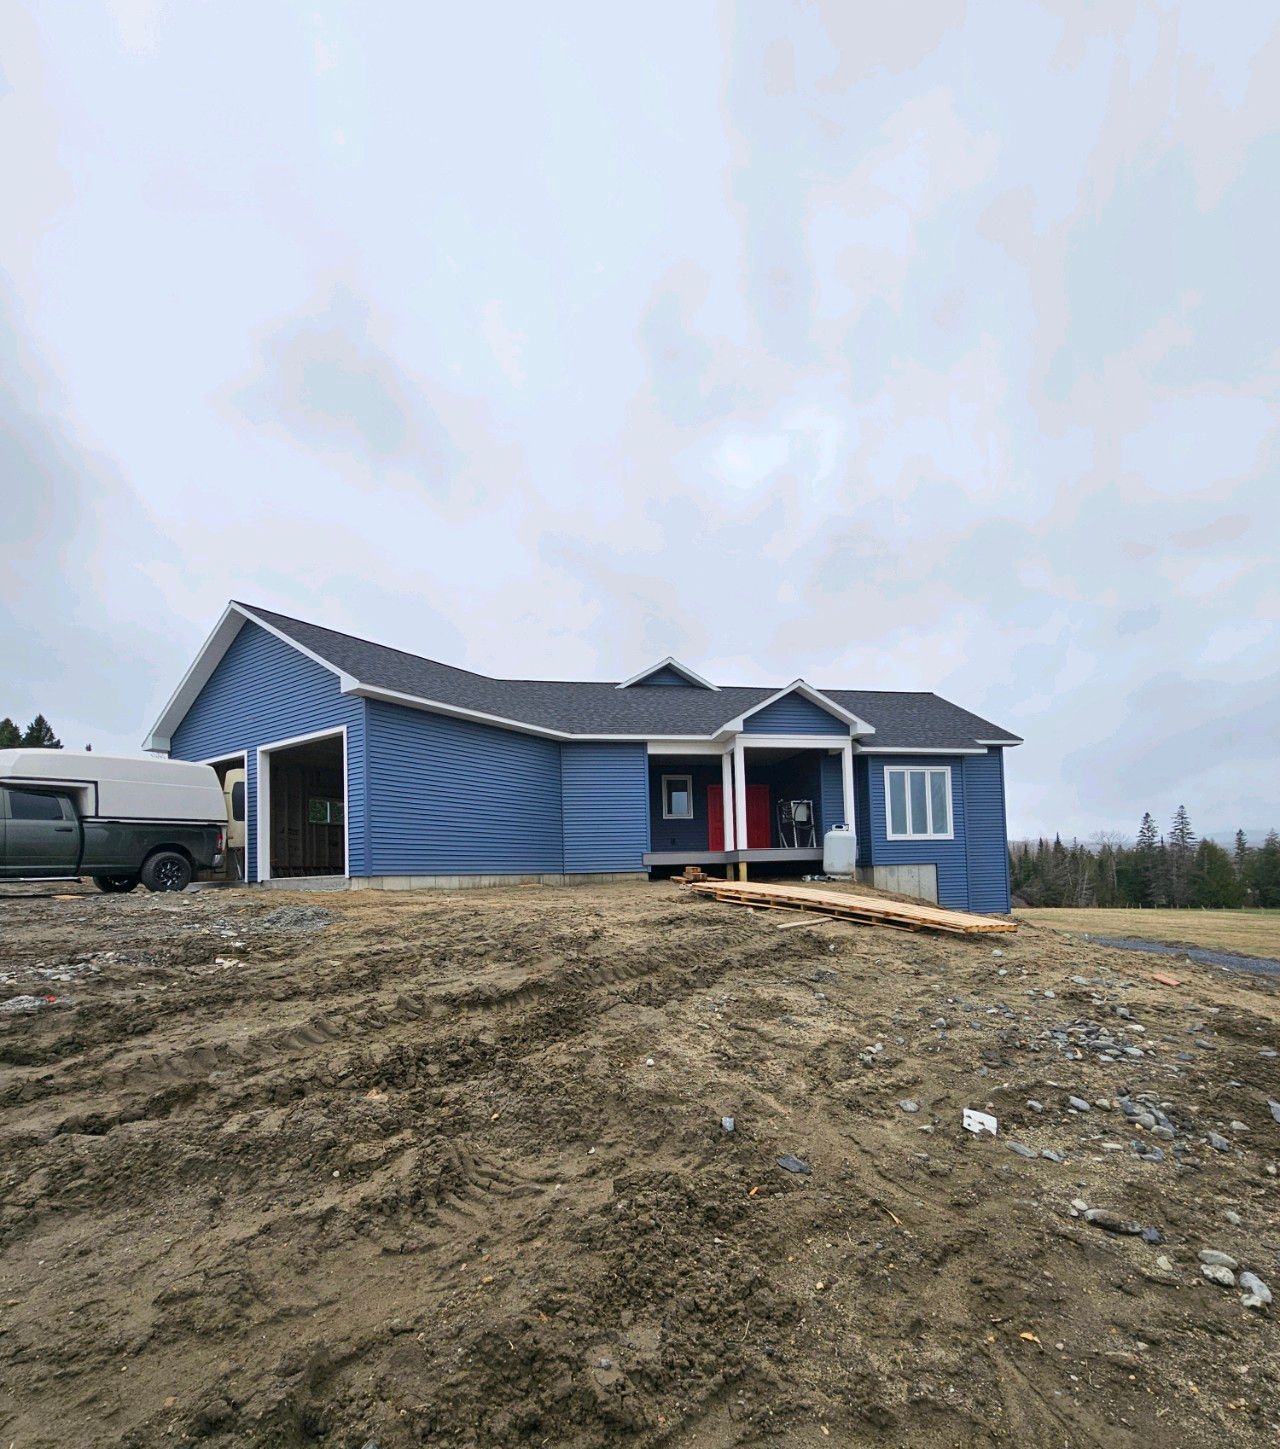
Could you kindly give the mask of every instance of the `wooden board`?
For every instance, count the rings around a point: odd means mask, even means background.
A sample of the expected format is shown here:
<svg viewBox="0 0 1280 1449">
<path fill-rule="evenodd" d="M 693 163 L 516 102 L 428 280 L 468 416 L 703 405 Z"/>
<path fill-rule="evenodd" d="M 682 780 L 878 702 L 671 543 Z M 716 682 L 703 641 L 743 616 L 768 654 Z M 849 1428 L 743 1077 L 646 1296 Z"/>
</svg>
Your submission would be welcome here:
<svg viewBox="0 0 1280 1449">
<path fill-rule="evenodd" d="M 949 910 L 931 905 L 894 901 L 858 894 L 796 886 L 708 880 L 687 887 L 692 891 L 719 901 L 765 909 L 800 910 L 845 920 L 912 930 L 933 930 L 962 935 L 984 935 L 1016 932 L 1017 922 L 999 918 Z"/>
</svg>

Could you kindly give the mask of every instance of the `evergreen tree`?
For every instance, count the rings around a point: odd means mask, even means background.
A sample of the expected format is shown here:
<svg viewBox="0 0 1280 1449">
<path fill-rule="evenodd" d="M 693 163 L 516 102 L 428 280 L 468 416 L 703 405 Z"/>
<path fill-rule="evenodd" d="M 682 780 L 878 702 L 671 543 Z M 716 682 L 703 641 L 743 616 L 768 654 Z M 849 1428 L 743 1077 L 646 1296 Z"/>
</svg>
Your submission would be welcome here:
<svg viewBox="0 0 1280 1449">
<path fill-rule="evenodd" d="M 1238 829 L 1235 835 L 1234 850 L 1234 867 L 1239 878 L 1243 880 L 1246 874 L 1249 855 L 1249 849 L 1245 833 L 1242 829 Z"/>
<path fill-rule="evenodd" d="M 22 741 L 22 733 L 10 717 L 4 717 L 0 722 L 0 749 L 16 748 L 20 746 Z"/>
<path fill-rule="evenodd" d="M 1140 894 L 1135 904 L 1147 906 L 1156 906 L 1159 889 L 1159 873 L 1157 853 L 1158 833 L 1150 812 L 1145 812 L 1139 828 L 1135 850 L 1136 876 Z"/>
<path fill-rule="evenodd" d="M 1191 872 L 1191 899 L 1196 906 L 1211 908 L 1233 908 L 1242 904 L 1244 896 L 1243 885 L 1236 873 L 1231 858 L 1223 847 L 1210 840 L 1200 840 L 1194 857 Z"/>
<path fill-rule="evenodd" d="M 57 738 L 48 722 L 42 714 L 38 714 L 28 726 L 21 739 L 21 746 L 25 748 L 41 748 L 62 749 L 61 741 Z"/>
<path fill-rule="evenodd" d="M 1176 809 L 1167 841 L 1168 887 L 1170 903 L 1176 907 L 1185 907 L 1190 903 L 1191 889 L 1191 869 L 1196 839 L 1185 806 L 1180 804 Z"/>
<path fill-rule="evenodd" d="M 1273 828 L 1268 834 L 1261 848 L 1255 851 L 1251 863 L 1250 881 L 1257 905 L 1267 908 L 1280 907 L 1280 839 Z"/>
</svg>

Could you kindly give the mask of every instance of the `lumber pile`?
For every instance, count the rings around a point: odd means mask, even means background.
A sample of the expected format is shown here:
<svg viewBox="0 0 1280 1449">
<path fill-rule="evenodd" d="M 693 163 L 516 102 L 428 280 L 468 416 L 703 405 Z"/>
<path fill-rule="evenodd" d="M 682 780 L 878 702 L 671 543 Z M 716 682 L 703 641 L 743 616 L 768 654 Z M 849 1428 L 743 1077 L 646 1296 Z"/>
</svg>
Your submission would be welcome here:
<svg viewBox="0 0 1280 1449">
<path fill-rule="evenodd" d="M 949 910 L 927 904 L 889 900 L 856 893 L 787 885 L 769 885 L 709 879 L 689 884 L 690 891 L 721 901 L 758 908 L 809 912 L 858 923 L 884 925 L 907 930 L 931 930 L 969 936 L 1009 933 L 1017 930 L 1017 922 L 999 918 Z"/>
</svg>

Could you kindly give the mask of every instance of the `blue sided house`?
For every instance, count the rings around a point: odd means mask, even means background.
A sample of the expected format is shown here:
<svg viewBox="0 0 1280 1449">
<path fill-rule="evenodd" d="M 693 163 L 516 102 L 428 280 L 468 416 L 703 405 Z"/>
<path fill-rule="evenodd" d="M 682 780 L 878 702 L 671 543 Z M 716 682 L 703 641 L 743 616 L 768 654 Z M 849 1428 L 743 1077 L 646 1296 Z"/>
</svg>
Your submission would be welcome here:
<svg viewBox="0 0 1280 1449">
<path fill-rule="evenodd" d="M 852 829 L 859 878 L 970 912 L 1009 910 L 1003 755 L 1019 738 L 934 694 L 817 688 L 800 679 L 778 687 L 721 687 L 670 657 L 619 683 L 498 679 L 470 672 L 235 601 L 229 605 L 144 743 L 146 749 L 245 773 L 243 874 L 250 881 L 331 877 L 355 886 L 393 888 L 636 877 L 693 863 L 739 873 L 795 861 L 820 871 L 826 830 Z"/>
</svg>

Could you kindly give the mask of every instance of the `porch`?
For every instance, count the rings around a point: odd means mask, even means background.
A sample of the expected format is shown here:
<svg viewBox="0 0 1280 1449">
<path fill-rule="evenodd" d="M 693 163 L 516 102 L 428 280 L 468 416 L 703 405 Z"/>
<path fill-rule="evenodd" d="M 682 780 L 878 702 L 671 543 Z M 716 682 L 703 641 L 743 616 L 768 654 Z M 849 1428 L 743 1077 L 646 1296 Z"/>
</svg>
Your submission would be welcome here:
<svg viewBox="0 0 1280 1449">
<path fill-rule="evenodd" d="M 643 856 L 645 866 L 719 865 L 744 867 L 751 863 L 817 863 L 822 860 L 824 832 L 853 819 L 851 746 L 848 738 L 778 738 L 737 735 L 731 742 L 695 748 L 649 745 L 650 850 Z"/>
</svg>

